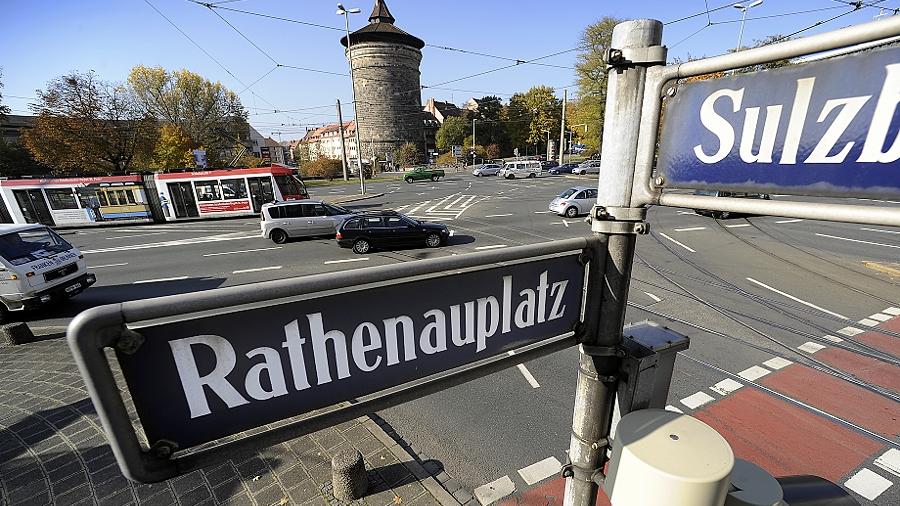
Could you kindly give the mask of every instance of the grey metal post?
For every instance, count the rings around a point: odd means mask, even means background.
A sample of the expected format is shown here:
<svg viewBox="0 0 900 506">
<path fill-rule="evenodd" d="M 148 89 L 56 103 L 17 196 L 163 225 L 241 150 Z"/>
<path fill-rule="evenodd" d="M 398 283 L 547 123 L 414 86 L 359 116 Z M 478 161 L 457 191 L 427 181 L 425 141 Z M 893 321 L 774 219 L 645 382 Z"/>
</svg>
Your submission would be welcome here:
<svg viewBox="0 0 900 506">
<path fill-rule="evenodd" d="M 559 156 L 559 164 L 561 167 L 564 163 L 564 153 L 566 145 L 565 133 L 566 129 L 565 127 L 566 117 L 567 95 L 567 89 L 564 89 L 564 95 L 562 105 L 561 128 L 560 133 Z"/>
<path fill-rule="evenodd" d="M 365 194 L 366 190 L 362 160 L 362 146 L 360 138 L 360 129 L 361 125 L 358 110 L 358 101 L 356 96 L 354 76 L 353 75 L 353 68 L 351 43 L 349 25 L 349 11 L 344 12 L 347 41 L 347 56 L 350 70 L 351 86 L 353 97 L 355 129 L 355 133 L 357 148 L 357 164 L 360 181 L 360 193 Z"/>
<path fill-rule="evenodd" d="M 635 233 L 646 231 L 643 209 L 631 209 L 631 194 L 638 143 L 646 66 L 658 62 L 661 52 L 662 23 L 655 20 L 635 20 L 619 24 L 613 29 L 607 101 L 603 129 L 616 135 L 606 137 L 603 143 L 597 205 L 592 212 L 592 230 L 601 236 L 600 246 L 595 248 L 589 273 L 589 285 L 595 293 L 589 295 L 585 313 L 583 338 L 580 354 L 569 455 L 571 466 L 566 471 L 565 506 L 591 506 L 595 505 L 602 468 L 606 457 L 615 395 L 620 369 L 620 349 L 636 237 Z"/>
<path fill-rule="evenodd" d="M 473 166 L 475 165 L 476 155 L 476 139 L 475 141 L 476 129 L 475 124 L 476 120 L 477 119 L 473 118 L 472 123 L 472 135 L 473 139 L 472 139 L 473 161 Z"/>
<path fill-rule="evenodd" d="M 344 181 L 349 181 L 347 156 L 345 140 L 344 136 L 345 134 L 342 117 L 341 104 L 338 98 L 336 102 L 340 138 L 341 148 L 341 157 L 343 172 L 343 177 Z"/>
</svg>

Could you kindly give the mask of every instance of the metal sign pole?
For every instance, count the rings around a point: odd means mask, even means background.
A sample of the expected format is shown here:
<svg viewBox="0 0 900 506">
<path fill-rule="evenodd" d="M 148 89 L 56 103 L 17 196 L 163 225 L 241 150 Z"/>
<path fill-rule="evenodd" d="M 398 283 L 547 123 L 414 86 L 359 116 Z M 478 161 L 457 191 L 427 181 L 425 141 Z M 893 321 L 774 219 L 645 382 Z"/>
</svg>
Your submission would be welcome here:
<svg viewBox="0 0 900 506">
<path fill-rule="evenodd" d="M 636 20 L 617 24 L 612 35 L 612 47 L 607 58 L 610 67 L 604 131 L 616 133 L 603 142 L 597 204 L 592 211 L 592 230 L 602 238 L 593 250 L 588 284 L 595 292 L 588 297 L 586 307 L 569 456 L 570 462 L 564 471 L 567 476 L 564 505 L 569 506 L 591 506 L 595 504 L 609 442 L 613 405 L 619 379 L 620 364 L 624 351 L 621 347 L 627 297 L 637 233 L 646 233 L 645 210 L 631 207 L 631 196 L 640 127 L 640 116 L 647 66 L 665 63 L 665 49 L 661 47 L 662 23 L 655 20 Z"/>
</svg>

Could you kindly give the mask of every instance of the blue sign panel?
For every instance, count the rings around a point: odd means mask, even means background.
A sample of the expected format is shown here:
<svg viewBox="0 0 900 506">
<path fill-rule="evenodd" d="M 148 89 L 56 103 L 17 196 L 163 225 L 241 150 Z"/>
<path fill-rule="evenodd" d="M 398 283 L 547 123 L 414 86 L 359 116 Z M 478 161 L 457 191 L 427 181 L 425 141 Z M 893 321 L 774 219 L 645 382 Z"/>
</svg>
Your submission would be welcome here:
<svg viewBox="0 0 900 506">
<path fill-rule="evenodd" d="M 900 47 L 891 47 L 778 69 L 684 84 L 667 104 L 664 117 L 657 171 L 666 177 L 668 186 L 691 188 L 841 196 L 879 196 L 900 194 L 900 111 Z"/>
</svg>

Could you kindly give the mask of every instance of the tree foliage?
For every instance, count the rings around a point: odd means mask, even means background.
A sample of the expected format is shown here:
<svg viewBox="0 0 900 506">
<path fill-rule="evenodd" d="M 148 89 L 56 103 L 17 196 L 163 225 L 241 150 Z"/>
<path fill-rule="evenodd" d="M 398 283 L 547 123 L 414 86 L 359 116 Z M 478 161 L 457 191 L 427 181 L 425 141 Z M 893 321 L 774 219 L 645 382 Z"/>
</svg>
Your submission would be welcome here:
<svg viewBox="0 0 900 506">
<path fill-rule="evenodd" d="M 187 168 L 196 166 L 192 151 L 195 147 L 192 141 L 189 137 L 178 125 L 172 124 L 164 124 L 160 129 L 154 150 L 150 167 L 155 169 L 178 168 Z"/>
<path fill-rule="evenodd" d="M 23 146 L 0 139 L 0 176 L 5 177 L 18 177 L 24 175 L 46 175 L 50 173 L 50 168 L 35 161 L 28 150 Z"/>
<path fill-rule="evenodd" d="M 578 89 L 576 98 L 571 105 L 571 109 L 567 114 L 567 123 L 571 125 L 580 124 L 588 124 L 587 135 L 582 128 L 580 141 L 587 146 L 589 151 L 599 151 L 602 140 L 602 131 L 608 82 L 605 58 L 607 51 L 611 46 L 612 29 L 623 20 L 607 16 L 588 26 L 582 32 L 580 40 L 582 51 L 578 53 L 576 67 Z"/>
<path fill-rule="evenodd" d="M 538 144 L 544 145 L 546 141 L 546 131 L 550 130 L 552 139 L 553 133 L 560 131 L 561 111 L 561 100 L 555 96 L 553 88 L 545 86 L 535 86 L 523 94 L 516 94 L 511 97 L 507 115 L 509 122 L 509 129 L 514 146 L 520 146 Z"/>
<path fill-rule="evenodd" d="M 470 125 L 464 118 L 450 116 L 445 119 L 443 125 L 436 131 L 435 138 L 437 148 L 441 150 L 449 150 L 454 145 L 463 145 L 464 140 L 471 130 Z"/>
<path fill-rule="evenodd" d="M 504 106 L 501 99 L 496 96 L 485 96 L 478 100 L 478 106 L 477 110 L 469 112 L 469 117 L 476 119 L 476 139 L 483 144 L 509 145 L 509 136 L 507 130 L 506 125 L 503 121 L 504 111 Z"/>
<path fill-rule="evenodd" d="M 161 67 L 136 66 L 132 69 L 127 80 L 133 90 L 138 102 L 146 113 L 161 122 L 176 125 L 189 137 L 193 145 L 207 148 L 207 160 L 212 168 L 227 163 L 232 146 L 248 135 L 247 114 L 237 95 L 218 82 L 212 82 L 193 72 L 186 70 L 167 71 Z"/>
<path fill-rule="evenodd" d="M 343 168 L 340 160 L 335 160 L 323 157 L 317 158 L 317 160 L 304 164 L 301 170 L 304 177 L 321 178 L 331 180 L 342 175 Z"/>
<path fill-rule="evenodd" d="M 123 86 L 99 80 L 92 72 L 82 74 L 73 73 L 51 80 L 46 90 L 37 90 L 38 102 L 31 106 L 37 116 L 34 127 L 23 134 L 25 144 L 36 160 L 53 168 L 54 174 L 122 172 L 132 168 L 137 160 L 147 160 L 155 140 L 156 123 L 140 109 L 131 91 Z"/>
<path fill-rule="evenodd" d="M 421 154 L 416 145 L 410 142 L 406 142 L 393 152 L 393 162 L 403 168 L 409 167 L 421 163 Z"/>
</svg>

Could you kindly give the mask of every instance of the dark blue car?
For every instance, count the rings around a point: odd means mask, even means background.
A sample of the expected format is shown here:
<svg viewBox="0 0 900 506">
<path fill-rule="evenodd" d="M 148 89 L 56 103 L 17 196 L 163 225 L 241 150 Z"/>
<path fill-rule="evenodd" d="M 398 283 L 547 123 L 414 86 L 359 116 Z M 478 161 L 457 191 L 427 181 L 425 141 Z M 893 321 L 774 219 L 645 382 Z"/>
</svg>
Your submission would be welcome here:
<svg viewBox="0 0 900 506">
<path fill-rule="evenodd" d="M 554 175 L 561 174 L 571 174 L 574 168 L 575 168 L 579 165 L 576 163 L 567 163 L 551 169 L 549 173 Z"/>
</svg>

